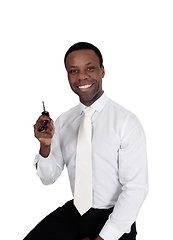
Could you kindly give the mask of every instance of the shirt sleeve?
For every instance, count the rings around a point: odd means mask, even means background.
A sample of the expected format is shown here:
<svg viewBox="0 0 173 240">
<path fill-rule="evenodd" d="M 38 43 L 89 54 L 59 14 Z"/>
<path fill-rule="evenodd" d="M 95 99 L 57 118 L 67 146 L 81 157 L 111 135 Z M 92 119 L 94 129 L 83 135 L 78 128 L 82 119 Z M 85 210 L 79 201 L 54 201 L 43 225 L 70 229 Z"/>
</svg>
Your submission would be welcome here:
<svg viewBox="0 0 173 240">
<path fill-rule="evenodd" d="M 121 133 L 121 145 L 119 151 L 119 180 L 122 186 L 122 191 L 116 203 L 113 211 L 108 220 L 105 224 L 99 235 L 105 240 L 117 240 L 125 233 L 129 233 L 131 229 L 131 225 L 135 222 L 139 211 L 142 204 L 147 195 L 148 191 L 148 174 L 146 148 L 146 144 L 145 135 L 142 127 L 138 119 L 133 114 L 129 114 L 125 121 L 124 126 Z"/>
<path fill-rule="evenodd" d="M 60 136 L 59 132 L 58 119 L 57 120 L 55 123 L 55 132 L 53 138 L 52 137 L 51 150 L 49 156 L 46 158 L 42 157 L 40 154 L 36 155 L 34 162 L 34 166 L 36 167 L 37 165 L 37 173 L 36 173 L 40 178 L 43 184 L 48 185 L 54 183 L 61 174 L 64 168 L 64 163 L 61 151 L 60 142 Z"/>
</svg>

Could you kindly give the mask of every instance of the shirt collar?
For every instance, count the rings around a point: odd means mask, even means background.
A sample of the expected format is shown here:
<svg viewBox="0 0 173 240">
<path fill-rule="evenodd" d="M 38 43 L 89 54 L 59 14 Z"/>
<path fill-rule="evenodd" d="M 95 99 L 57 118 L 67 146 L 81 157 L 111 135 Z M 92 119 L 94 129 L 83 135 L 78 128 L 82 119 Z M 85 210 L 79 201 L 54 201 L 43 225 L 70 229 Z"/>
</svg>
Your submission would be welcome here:
<svg viewBox="0 0 173 240">
<path fill-rule="evenodd" d="M 97 112 L 101 112 L 104 107 L 106 104 L 108 100 L 108 98 L 104 92 L 99 99 L 98 99 L 90 106 L 88 107 L 91 107 L 97 111 Z M 80 102 L 79 105 L 79 107 L 80 115 L 83 111 L 87 106 L 86 106 Z"/>
</svg>

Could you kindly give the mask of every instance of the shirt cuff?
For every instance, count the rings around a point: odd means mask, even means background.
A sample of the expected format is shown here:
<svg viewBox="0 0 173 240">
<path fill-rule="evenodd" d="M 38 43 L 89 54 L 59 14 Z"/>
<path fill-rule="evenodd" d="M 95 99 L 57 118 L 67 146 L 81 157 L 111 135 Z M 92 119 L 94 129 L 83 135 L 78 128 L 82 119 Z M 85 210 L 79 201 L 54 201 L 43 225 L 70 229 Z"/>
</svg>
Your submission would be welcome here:
<svg viewBox="0 0 173 240">
<path fill-rule="evenodd" d="M 43 167 L 45 165 L 46 166 L 49 161 L 48 157 L 46 158 L 43 157 L 39 154 L 35 156 L 34 163 L 33 164 L 35 167 L 35 169 L 39 161 L 39 165 L 40 163 Z"/>
<path fill-rule="evenodd" d="M 108 220 L 105 224 L 99 235 L 101 237 L 105 240 L 117 240 L 124 234 L 116 228 L 111 224 L 110 220 Z"/>
</svg>

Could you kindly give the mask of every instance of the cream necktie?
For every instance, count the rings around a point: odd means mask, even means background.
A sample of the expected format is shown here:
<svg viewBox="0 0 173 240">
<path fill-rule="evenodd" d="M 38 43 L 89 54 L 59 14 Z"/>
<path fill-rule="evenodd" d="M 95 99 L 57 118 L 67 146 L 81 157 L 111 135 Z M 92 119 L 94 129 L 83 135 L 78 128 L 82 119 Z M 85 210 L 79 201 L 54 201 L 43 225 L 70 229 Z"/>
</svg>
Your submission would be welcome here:
<svg viewBox="0 0 173 240">
<path fill-rule="evenodd" d="M 85 115 L 79 129 L 77 145 L 76 156 L 76 166 L 75 181 L 74 200 L 74 204 L 78 210 L 81 215 L 82 215 L 92 207 L 92 161 L 91 156 L 92 152 L 91 147 L 91 137 L 92 133 L 91 118 L 95 110 L 91 108 L 87 108 L 83 111 Z"/>
</svg>

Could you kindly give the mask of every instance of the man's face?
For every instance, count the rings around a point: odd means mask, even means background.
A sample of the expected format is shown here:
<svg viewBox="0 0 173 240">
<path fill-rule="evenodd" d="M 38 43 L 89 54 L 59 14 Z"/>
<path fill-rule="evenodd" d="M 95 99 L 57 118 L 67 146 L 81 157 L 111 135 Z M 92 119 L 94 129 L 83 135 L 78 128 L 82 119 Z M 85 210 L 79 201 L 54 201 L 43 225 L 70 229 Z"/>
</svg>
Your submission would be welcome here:
<svg viewBox="0 0 173 240">
<path fill-rule="evenodd" d="M 66 66 L 68 74 L 68 79 L 72 90 L 79 96 L 80 100 L 84 105 L 89 106 L 94 102 L 101 96 L 103 92 L 102 87 L 102 79 L 105 74 L 104 67 L 103 65 L 100 69 L 100 62 L 98 57 L 94 51 L 92 50 L 78 50 L 70 53 L 67 57 L 66 62 Z"/>
</svg>

